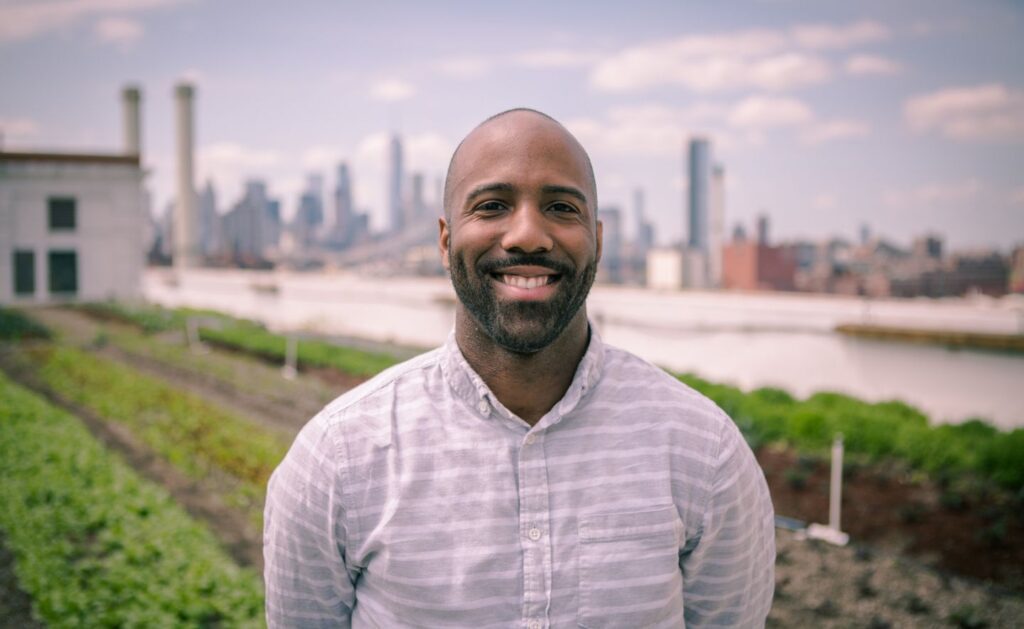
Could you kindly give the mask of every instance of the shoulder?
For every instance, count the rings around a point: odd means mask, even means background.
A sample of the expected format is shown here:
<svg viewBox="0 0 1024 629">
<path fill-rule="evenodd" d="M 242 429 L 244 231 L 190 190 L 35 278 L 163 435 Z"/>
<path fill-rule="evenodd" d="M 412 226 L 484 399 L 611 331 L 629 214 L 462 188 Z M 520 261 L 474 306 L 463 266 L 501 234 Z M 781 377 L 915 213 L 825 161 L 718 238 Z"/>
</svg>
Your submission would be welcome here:
<svg viewBox="0 0 1024 629">
<path fill-rule="evenodd" d="M 442 348 L 437 348 L 384 370 L 369 380 L 344 393 L 329 403 L 315 416 L 311 419 L 304 430 L 309 430 L 338 438 L 340 434 L 352 430 L 372 430 L 376 424 L 375 419 L 386 420 L 396 406 L 411 397 L 425 397 L 433 382 L 440 378 L 439 365 Z M 410 392 L 423 391 L 423 396 L 410 396 Z"/>
<path fill-rule="evenodd" d="M 726 413 L 711 400 L 663 369 L 628 351 L 606 345 L 603 374 L 597 389 L 602 397 L 627 401 L 638 409 L 647 408 L 662 418 L 669 426 L 699 432 L 716 441 L 726 437 L 725 433 L 736 430 L 736 426 Z"/>
</svg>

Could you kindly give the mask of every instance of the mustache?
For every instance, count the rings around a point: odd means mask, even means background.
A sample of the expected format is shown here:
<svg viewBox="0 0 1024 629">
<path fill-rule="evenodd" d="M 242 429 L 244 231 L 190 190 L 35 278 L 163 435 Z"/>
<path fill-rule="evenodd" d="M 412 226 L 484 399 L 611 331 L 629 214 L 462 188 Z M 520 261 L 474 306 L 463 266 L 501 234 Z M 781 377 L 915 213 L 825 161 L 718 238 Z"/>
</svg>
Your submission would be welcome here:
<svg viewBox="0 0 1024 629">
<path fill-rule="evenodd" d="M 570 277 L 575 271 L 574 267 L 564 262 L 545 255 L 535 254 L 519 254 L 502 258 L 486 260 L 479 263 L 477 267 L 479 271 L 485 274 L 499 273 L 503 269 L 516 266 L 538 266 L 550 269 L 557 274 Z"/>
</svg>

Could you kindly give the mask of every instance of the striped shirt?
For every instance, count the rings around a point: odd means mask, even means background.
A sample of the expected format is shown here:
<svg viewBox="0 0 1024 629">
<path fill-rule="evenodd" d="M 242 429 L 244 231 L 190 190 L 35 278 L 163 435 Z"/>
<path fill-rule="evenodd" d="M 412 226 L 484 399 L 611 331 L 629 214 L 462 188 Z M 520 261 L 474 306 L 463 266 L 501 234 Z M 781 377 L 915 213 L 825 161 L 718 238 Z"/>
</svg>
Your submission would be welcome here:
<svg viewBox="0 0 1024 629">
<path fill-rule="evenodd" d="M 452 334 L 444 346 L 388 370 L 335 400 L 307 424 L 270 480 L 266 505 L 264 540 L 267 621 L 271 627 L 646 627 L 763 626 L 773 595 L 774 537 L 773 512 L 763 473 L 733 422 L 712 402 L 640 358 L 604 344 L 594 331 L 565 396 L 532 427 L 505 408 L 465 360 Z"/>
</svg>

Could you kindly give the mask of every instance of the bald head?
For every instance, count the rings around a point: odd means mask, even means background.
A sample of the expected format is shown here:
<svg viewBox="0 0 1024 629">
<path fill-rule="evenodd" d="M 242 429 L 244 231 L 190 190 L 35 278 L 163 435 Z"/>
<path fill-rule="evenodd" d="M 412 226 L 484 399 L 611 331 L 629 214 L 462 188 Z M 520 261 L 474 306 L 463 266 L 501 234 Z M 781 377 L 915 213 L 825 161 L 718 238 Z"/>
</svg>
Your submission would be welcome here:
<svg viewBox="0 0 1024 629">
<path fill-rule="evenodd" d="M 488 142 L 509 142 L 521 138 L 527 142 L 530 133 L 553 133 L 561 136 L 566 147 L 574 153 L 585 170 L 590 189 L 587 192 L 593 208 L 597 207 L 596 181 L 591 161 L 585 150 L 575 137 L 555 119 L 539 111 L 527 108 L 515 108 L 498 113 L 488 118 L 474 128 L 460 143 L 455 150 L 449 163 L 444 186 L 444 210 L 446 219 L 450 219 L 454 205 L 459 201 L 454 195 L 459 184 L 466 175 L 466 162 L 471 161 L 475 147 Z"/>
</svg>

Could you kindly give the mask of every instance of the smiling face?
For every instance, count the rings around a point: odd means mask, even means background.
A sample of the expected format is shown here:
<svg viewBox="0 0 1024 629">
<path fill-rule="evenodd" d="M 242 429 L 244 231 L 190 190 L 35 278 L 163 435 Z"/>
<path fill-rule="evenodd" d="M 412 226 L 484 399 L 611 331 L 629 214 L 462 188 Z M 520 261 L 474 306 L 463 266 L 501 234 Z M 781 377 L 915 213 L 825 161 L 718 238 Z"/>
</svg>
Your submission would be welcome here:
<svg viewBox="0 0 1024 629">
<path fill-rule="evenodd" d="M 579 144 L 561 125 L 535 112 L 513 111 L 484 123 L 465 138 L 450 166 L 445 220 L 441 222 L 441 253 L 462 306 L 491 340 L 508 351 L 528 355 L 549 346 L 575 320 L 585 322 L 584 302 L 593 282 L 600 254 L 601 232 L 596 217 L 596 196 L 589 161 Z"/>
</svg>

